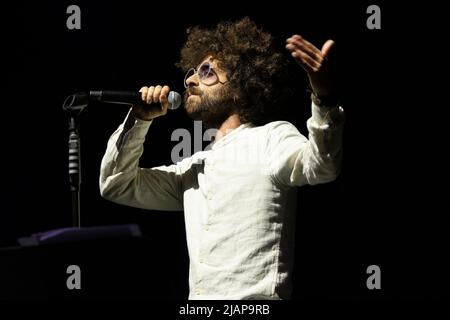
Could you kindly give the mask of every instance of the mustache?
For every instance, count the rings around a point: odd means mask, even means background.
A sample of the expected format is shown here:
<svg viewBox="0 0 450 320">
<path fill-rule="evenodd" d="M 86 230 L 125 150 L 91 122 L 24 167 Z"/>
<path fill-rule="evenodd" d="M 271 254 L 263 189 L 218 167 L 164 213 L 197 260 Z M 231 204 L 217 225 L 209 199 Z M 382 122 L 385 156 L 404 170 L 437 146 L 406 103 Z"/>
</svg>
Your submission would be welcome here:
<svg viewBox="0 0 450 320">
<path fill-rule="evenodd" d="M 190 88 L 185 91 L 185 95 L 187 96 L 192 95 L 196 95 L 201 96 L 203 93 L 200 89 L 193 87 L 191 88 Z"/>
</svg>

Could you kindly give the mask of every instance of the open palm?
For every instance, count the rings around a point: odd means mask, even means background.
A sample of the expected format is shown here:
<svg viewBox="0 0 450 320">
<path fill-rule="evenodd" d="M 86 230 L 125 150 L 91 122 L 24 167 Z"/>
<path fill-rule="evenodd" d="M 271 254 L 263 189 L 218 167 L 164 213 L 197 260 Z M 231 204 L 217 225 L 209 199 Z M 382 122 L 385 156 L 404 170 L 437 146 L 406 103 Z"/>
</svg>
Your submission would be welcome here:
<svg viewBox="0 0 450 320">
<path fill-rule="evenodd" d="M 291 52 L 291 54 L 300 66 L 306 71 L 310 81 L 311 86 L 316 95 L 321 96 L 328 96 L 334 93 L 335 85 L 333 81 L 334 78 L 330 71 L 328 57 L 330 52 L 334 45 L 334 41 L 330 40 L 326 41 L 320 50 L 312 44 L 299 35 L 294 35 L 287 39 L 286 49 Z"/>
</svg>

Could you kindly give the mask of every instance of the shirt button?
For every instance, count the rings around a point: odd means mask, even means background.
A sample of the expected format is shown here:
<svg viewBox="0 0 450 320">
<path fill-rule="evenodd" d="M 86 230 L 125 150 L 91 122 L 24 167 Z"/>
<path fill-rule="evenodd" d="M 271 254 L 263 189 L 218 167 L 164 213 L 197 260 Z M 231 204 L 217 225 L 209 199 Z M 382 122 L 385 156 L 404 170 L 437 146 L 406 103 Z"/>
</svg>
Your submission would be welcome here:
<svg viewBox="0 0 450 320">
<path fill-rule="evenodd" d="M 213 195 L 212 191 L 209 191 L 207 196 L 208 200 L 211 200 L 213 196 Z"/>
<path fill-rule="evenodd" d="M 201 257 L 199 260 L 200 263 L 203 263 L 204 261 L 203 257 L 202 259 Z"/>
<path fill-rule="evenodd" d="M 208 231 L 209 230 L 209 226 L 207 224 L 204 228 L 205 231 Z"/>
<path fill-rule="evenodd" d="M 200 290 L 196 290 L 196 295 L 200 295 L 201 294 Z"/>
</svg>

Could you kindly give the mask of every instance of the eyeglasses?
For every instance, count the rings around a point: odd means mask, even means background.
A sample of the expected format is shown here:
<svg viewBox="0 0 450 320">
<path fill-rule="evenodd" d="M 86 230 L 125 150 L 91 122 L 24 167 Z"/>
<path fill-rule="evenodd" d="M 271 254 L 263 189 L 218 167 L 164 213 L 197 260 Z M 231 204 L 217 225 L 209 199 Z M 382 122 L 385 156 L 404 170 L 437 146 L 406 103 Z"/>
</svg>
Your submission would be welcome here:
<svg viewBox="0 0 450 320">
<path fill-rule="evenodd" d="M 189 88 L 189 86 L 187 82 L 188 79 L 195 74 L 197 74 L 201 83 L 205 85 L 209 86 L 213 85 L 217 83 L 226 83 L 220 81 L 218 76 L 211 65 L 210 62 L 206 61 L 197 70 L 194 68 L 189 69 L 186 74 L 184 80 L 184 86 L 185 88 Z"/>
</svg>

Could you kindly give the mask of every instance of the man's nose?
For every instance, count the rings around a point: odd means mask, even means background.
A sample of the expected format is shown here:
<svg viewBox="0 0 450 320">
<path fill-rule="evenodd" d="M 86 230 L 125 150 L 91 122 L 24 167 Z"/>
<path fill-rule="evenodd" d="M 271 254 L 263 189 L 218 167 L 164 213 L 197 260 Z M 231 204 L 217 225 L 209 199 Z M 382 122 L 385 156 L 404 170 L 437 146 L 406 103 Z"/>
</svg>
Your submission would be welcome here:
<svg viewBox="0 0 450 320">
<path fill-rule="evenodd" d="M 199 84 L 199 81 L 197 73 L 195 73 L 189 77 L 186 81 L 186 83 L 187 87 L 191 87 L 200 85 Z"/>
</svg>

